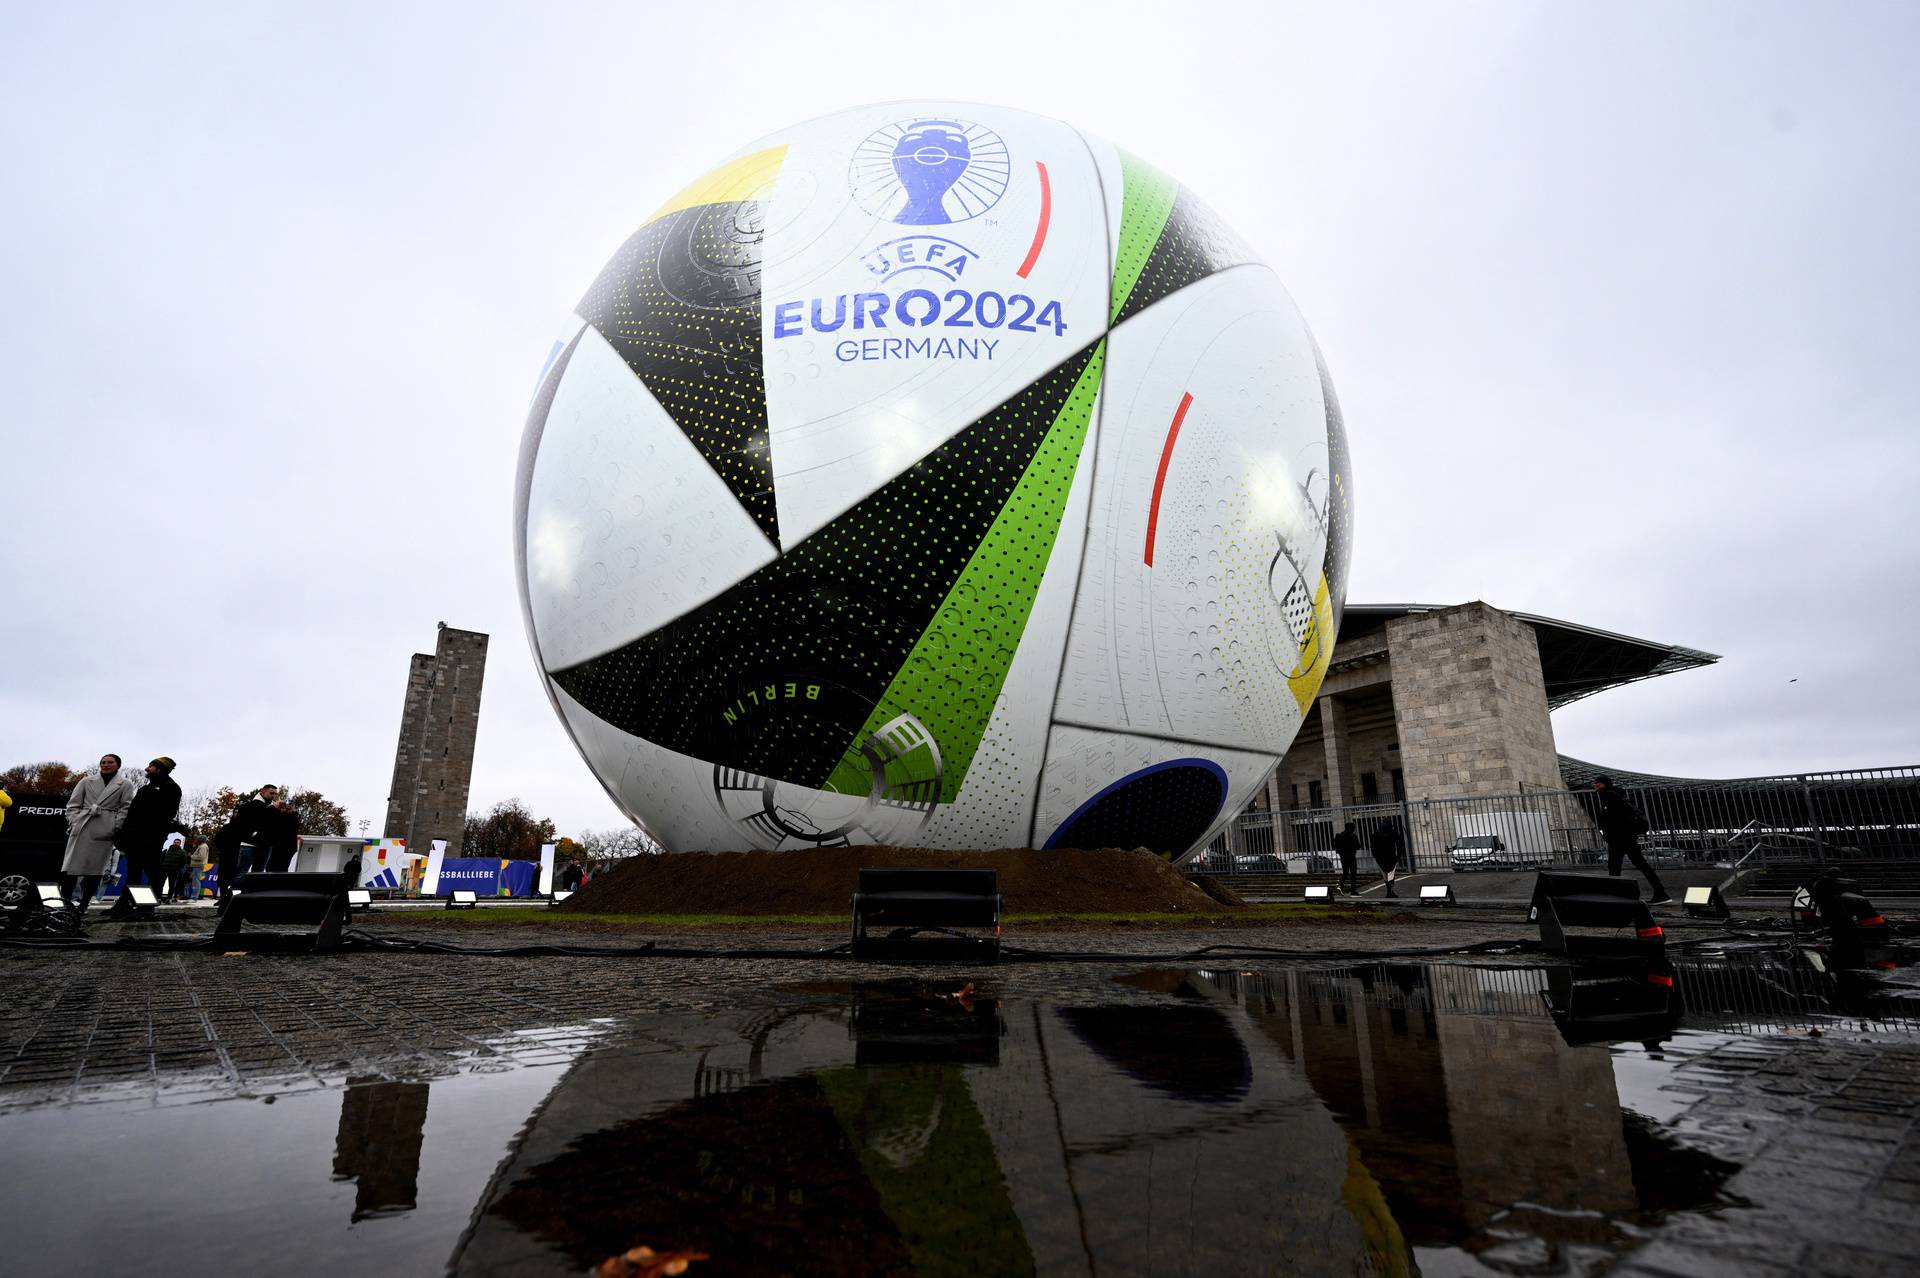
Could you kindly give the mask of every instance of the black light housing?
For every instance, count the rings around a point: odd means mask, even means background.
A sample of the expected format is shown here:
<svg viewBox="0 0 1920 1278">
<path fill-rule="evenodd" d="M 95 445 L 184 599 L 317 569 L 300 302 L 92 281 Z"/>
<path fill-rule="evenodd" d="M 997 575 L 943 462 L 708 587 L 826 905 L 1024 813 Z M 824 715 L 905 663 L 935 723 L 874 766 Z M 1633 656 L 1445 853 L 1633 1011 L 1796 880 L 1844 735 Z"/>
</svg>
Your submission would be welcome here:
<svg viewBox="0 0 1920 1278">
<path fill-rule="evenodd" d="M 1730 908 L 1718 887 L 1707 886 L 1686 887 L 1684 894 L 1684 908 L 1688 916 L 1727 919 L 1731 914 Z"/>
<path fill-rule="evenodd" d="M 990 869 L 937 869 L 872 867 L 859 870 L 858 889 L 852 899 L 851 954 L 857 959 L 998 961 L 1000 943 L 1002 898 L 997 890 L 997 871 Z M 990 928 L 991 937 L 955 932 L 957 928 Z M 871 925 L 891 928 L 883 936 L 869 933 Z"/>
<path fill-rule="evenodd" d="M 1664 954 L 1664 932 L 1640 898 L 1638 883 L 1621 877 L 1543 873 L 1538 875 L 1528 917 L 1539 927 L 1543 944 L 1548 951 L 1569 956 L 1650 961 Z M 1569 932 L 1570 928 L 1605 929 L 1604 934 Z M 1621 935 L 1626 928 L 1633 928 L 1633 936 Z"/>
</svg>

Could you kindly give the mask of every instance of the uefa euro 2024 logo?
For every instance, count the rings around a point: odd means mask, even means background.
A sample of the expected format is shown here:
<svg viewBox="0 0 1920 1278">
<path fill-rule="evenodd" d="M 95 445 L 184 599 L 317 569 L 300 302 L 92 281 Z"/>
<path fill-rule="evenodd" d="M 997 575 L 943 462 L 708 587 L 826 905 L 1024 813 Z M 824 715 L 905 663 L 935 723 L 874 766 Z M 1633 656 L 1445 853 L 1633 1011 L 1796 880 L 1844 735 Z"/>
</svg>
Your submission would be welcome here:
<svg viewBox="0 0 1920 1278">
<path fill-rule="evenodd" d="M 956 120 L 917 119 L 891 124 L 875 131 L 855 149 L 850 168 L 850 186 L 855 199 L 872 214 L 905 226 L 943 225 L 968 220 L 989 211 L 1005 193 L 1010 180 L 1010 159 L 1004 140 L 984 126 Z"/>
<path fill-rule="evenodd" d="M 1069 328 L 1061 300 L 1027 292 L 1028 271 L 1043 242 L 1047 215 L 1044 195 L 1039 227 L 1027 264 L 999 287 L 975 287 L 981 253 L 949 236 L 919 231 L 871 245 L 858 256 L 866 287 L 830 295 L 782 299 L 771 304 L 771 340 L 830 338 L 834 360 L 844 364 L 906 360 L 994 362 L 1008 335 L 1045 333 L 1060 339 Z M 1011 162 L 1005 141 L 989 128 L 962 120 L 915 118 L 878 128 L 854 149 L 849 175 L 853 200 L 876 218 L 915 228 L 943 227 L 976 218 L 996 207 L 1011 183 Z"/>
</svg>

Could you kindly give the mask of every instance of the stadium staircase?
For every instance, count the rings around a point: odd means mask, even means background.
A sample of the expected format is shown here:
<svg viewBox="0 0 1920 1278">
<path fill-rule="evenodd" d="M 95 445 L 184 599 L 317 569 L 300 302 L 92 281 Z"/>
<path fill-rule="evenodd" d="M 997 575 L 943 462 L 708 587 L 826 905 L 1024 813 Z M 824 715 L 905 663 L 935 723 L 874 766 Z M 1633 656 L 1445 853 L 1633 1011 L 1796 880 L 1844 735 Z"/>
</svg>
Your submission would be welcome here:
<svg viewBox="0 0 1920 1278">
<path fill-rule="evenodd" d="M 1920 860 L 1887 860 L 1880 861 L 1834 862 L 1842 875 L 1857 882 L 1862 892 L 1870 898 L 1881 896 L 1920 896 Z M 1737 896 L 1788 898 L 1800 886 L 1812 883 L 1827 867 L 1809 862 L 1761 867 L 1742 880 L 1733 890 Z"/>
</svg>

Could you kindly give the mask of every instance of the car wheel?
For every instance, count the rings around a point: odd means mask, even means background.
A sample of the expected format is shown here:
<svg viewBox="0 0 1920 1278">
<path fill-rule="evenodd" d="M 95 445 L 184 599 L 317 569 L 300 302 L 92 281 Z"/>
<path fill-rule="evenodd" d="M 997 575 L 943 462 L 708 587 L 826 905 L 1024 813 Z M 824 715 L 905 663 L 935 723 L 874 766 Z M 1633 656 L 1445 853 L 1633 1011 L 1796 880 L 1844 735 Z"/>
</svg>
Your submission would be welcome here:
<svg viewBox="0 0 1920 1278">
<path fill-rule="evenodd" d="M 26 901 L 34 892 L 32 881 L 23 875 L 11 874 L 0 878 L 0 906 L 15 907 Z"/>
</svg>

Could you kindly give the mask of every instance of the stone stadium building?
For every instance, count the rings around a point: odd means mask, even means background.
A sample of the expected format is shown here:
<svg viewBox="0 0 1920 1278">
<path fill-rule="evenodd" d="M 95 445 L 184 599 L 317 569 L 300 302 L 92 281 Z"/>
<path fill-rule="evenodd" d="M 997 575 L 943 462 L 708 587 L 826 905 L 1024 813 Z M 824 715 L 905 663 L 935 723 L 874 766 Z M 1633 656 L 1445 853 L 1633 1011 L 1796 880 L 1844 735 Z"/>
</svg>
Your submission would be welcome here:
<svg viewBox="0 0 1920 1278">
<path fill-rule="evenodd" d="M 1473 602 L 1458 606 L 1350 604 L 1345 610 L 1328 674 L 1300 731 L 1255 809 L 1277 811 L 1450 799 L 1564 788 L 1563 768 L 1550 721 L 1550 711 L 1607 688 L 1710 664 L 1720 658 L 1713 654 Z"/>
<path fill-rule="evenodd" d="M 1473 602 L 1461 605 L 1351 605 L 1345 610 L 1329 671 L 1314 706 L 1264 792 L 1217 838 L 1206 855 L 1209 868 L 1279 858 L 1291 873 L 1324 870 L 1334 831 L 1353 820 L 1364 836 L 1384 820 L 1403 825 L 1411 868 L 1426 870 L 1599 864 L 1603 858 L 1589 790 L 1594 776 L 1606 772 L 1650 822 L 1645 844 L 1655 861 L 1765 865 L 1845 861 L 1856 876 L 1873 861 L 1920 859 L 1920 768 L 1910 765 L 1731 779 L 1671 777 L 1586 762 L 1557 751 L 1550 712 L 1607 688 L 1714 663 L 1717 655 Z"/>
</svg>

